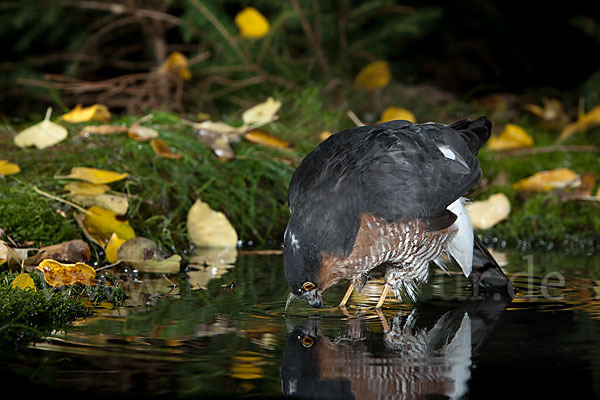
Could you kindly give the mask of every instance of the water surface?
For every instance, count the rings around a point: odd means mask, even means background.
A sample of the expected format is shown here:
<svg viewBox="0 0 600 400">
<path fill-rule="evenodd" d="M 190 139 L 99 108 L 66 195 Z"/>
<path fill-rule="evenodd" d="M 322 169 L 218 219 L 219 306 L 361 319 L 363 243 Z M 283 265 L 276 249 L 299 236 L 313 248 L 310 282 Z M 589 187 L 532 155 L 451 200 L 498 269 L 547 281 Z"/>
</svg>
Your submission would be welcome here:
<svg viewBox="0 0 600 400">
<path fill-rule="evenodd" d="M 36 391 L 99 397 L 221 397 L 396 398 L 559 397 L 600 398 L 600 288 L 598 278 L 599 257 L 562 255 L 558 253 L 533 254 L 515 253 L 509 255 L 506 268 L 517 289 L 515 296 L 471 299 L 468 281 L 456 273 L 433 272 L 417 303 L 398 302 L 390 296 L 381 313 L 373 309 L 384 281 L 376 272 L 361 296 L 353 295 L 348 309 L 315 310 L 295 300 L 284 312 L 288 288 L 284 278 L 281 255 L 230 254 L 216 262 L 207 259 L 186 276 L 169 276 L 176 287 L 159 275 L 132 274 L 121 270 L 116 272 L 124 279 L 130 296 L 125 307 L 116 310 L 99 308 L 95 316 L 78 322 L 69 332 L 60 332 L 16 354 L 8 354 L 0 364 L 1 390 L 19 385 L 23 394 Z M 334 307 L 345 292 L 344 283 L 326 291 L 323 302 Z"/>
</svg>

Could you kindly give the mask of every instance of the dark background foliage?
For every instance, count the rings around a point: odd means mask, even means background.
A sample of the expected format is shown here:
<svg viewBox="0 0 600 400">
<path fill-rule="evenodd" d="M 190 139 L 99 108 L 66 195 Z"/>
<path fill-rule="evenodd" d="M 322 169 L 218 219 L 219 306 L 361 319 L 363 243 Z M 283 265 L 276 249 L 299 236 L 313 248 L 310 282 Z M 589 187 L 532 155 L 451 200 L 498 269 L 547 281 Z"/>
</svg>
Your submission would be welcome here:
<svg viewBox="0 0 600 400">
<path fill-rule="evenodd" d="M 489 0 L 473 1 L 404 1 L 380 0 L 358 1 L 344 0 L 332 1 L 300 0 L 296 1 L 184 0 L 103 1 L 23 0 L 1 2 L 0 7 L 0 33 L 4 55 L 0 67 L 0 98 L 2 115 L 12 116 L 44 111 L 48 103 L 57 103 L 62 109 L 95 97 L 98 93 L 72 92 L 59 85 L 44 87 L 39 82 L 56 82 L 57 76 L 88 81 L 95 81 L 149 71 L 159 65 L 171 51 L 181 51 L 191 60 L 193 80 L 186 85 L 183 107 L 194 108 L 228 104 L 244 105 L 247 99 L 271 94 L 278 89 L 297 90 L 306 86 L 348 83 L 368 61 L 381 58 L 390 62 L 395 81 L 405 84 L 428 83 L 466 98 L 497 92 L 534 92 L 552 95 L 560 91 L 585 96 L 588 107 L 598 103 L 597 84 L 600 79 L 600 29 L 597 2 L 575 0 L 555 5 L 542 1 Z M 271 34 L 260 40 L 241 40 L 232 19 L 244 6 L 254 6 L 266 16 L 271 25 Z M 308 35 L 303 22 L 311 29 Z"/>
</svg>

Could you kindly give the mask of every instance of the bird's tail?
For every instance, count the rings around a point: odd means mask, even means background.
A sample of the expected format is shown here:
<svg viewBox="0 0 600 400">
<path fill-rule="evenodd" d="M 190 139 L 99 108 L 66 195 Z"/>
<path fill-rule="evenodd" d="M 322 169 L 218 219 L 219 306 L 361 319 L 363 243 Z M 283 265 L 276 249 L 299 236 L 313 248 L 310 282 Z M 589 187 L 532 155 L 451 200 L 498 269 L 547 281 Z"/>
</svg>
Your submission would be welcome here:
<svg viewBox="0 0 600 400">
<path fill-rule="evenodd" d="M 482 116 L 473 121 L 469 120 L 463 120 L 455 122 L 449 125 L 449 127 L 458 131 L 459 131 L 472 153 L 476 155 L 477 153 L 490 137 L 492 125 L 490 120 L 489 120 L 484 116 Z"/>
<path fill-rule="evenodd" d="M 511 282 L 506 276 L 493 257 L 479 238 L 474 234 L 473 253 L 472 270 L 468 278 L 471 282 L 473 287 L 474 295 L 478 295 L 479 293 L 496 292 L 510 295 L 514 294 L 514 288 Z"/>
</svg>

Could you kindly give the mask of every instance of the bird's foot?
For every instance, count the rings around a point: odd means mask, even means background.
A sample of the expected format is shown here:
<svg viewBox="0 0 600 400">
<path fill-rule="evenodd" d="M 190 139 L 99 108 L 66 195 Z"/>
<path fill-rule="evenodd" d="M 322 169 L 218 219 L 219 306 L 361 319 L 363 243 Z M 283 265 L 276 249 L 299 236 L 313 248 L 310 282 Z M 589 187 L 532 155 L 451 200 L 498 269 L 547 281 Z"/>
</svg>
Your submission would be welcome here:
<svg viewBox="0 0 600 400">
<path fill-rule="evenodd" d="M 382 306 L 386 298 L 390 288 L 391 287 L 390 284 L 386 283 L 385 284 L 382 293 L 379 299 L 375 308 L 379 310 Z"/>
</svg>

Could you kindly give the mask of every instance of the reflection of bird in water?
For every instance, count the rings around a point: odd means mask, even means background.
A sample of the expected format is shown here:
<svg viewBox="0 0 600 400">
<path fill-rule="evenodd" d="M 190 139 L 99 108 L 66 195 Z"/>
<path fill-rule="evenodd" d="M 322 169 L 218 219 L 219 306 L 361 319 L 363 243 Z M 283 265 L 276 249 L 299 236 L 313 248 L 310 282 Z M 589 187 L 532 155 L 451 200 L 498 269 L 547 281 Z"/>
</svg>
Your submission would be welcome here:
<svg viewBox="0 0 600 400">
<path fill-rule="evenodd" d="M 386 274 L 386 283 L 377 305 L 381 307 L 390 287 L 398 297 L 403 292 L 414 300 L 420 283 L 427 281 L 430 260 L 443 267 L 448 256 L 455 259 L 476 290 L 481 286 L 506 291 L 510 284 L 492 257 L 473 233 L 473 229 L 462 198 L 480 178 L 481 172 L 476 154 L 490 136 L 491 124 L 484 116 L 474 121 L 467 120 L 448 125 L 434 123 L 414 124 L 407 121 L 393 121 L 378 125 L 355 128 L 333 135 L 322 143 L 302 161 L 291 180 L 289 190 L 290 219 L 284 237 L 284 258 L 285 272 L 293 294 L 315 307 L 322 307 L 321 293 L 341 279 L 350 279 L 350 286 L 340 305 L 344 305 L 354 289 L 361 290 L 371 270 L 384 263 L 391 265 Z"/>
<path fill-rule="evenodd" d="M 425 307 L 417 309 L 407 316 L 400 313 L 393 318 L 388 328 L 388 320 L 382 319 L 385 331 L 383 335 L 369 331 L 366 320 L 362 318 L 350 318 L 348 329 L 335 338 L 330 338 L 321 332 L 319 320 L 309 320 L 307 324 L 298 325 L 288 337 L 283 355 L 282 370 L 282 386 L 285 395 L 300 398 L 355 398 L 360 399 L 383 398 L 421 398 L 428 395 L 440 395 L 458 399 L 467 393 L 467 383 L 469 379 L 472 351 L 479 346 L 490 331 L 494 322 L 501 314 L 511 299 L 468 301 L 465 306 L 448 311 L 439 307 Z"/>
</svg>

